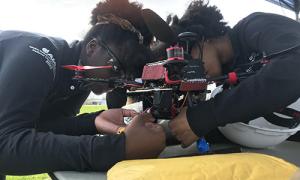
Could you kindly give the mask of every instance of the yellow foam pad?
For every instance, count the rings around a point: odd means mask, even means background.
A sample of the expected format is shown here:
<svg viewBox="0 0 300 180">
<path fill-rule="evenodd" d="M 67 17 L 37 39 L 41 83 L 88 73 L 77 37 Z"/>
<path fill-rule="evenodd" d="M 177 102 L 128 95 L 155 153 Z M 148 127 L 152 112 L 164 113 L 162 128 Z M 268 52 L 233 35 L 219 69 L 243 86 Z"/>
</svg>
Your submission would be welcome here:
<svg viewBox="0 0 300 180">
<path fill-rule="evenodd" d="M 224 154 L 200 156 L 187 157 L 164 159 L 131 160 L 119 162 L 109 170 L 107 174 L 108 180 L 236 180 L 280 180 L 289 179 L 294 175 L 298 168 L 298 167 L 281 159 L 267 155 L 255 153 L 234 153 L 232 154 Z"/>
</svg>

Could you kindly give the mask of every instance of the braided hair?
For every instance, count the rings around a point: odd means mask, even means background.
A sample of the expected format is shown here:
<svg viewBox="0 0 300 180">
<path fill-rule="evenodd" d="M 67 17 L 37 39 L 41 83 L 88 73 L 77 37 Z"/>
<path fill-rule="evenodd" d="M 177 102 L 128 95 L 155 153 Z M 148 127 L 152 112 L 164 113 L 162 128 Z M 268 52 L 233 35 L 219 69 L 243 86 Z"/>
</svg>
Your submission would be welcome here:
<svg viewBox="0 0 300 180">
<path fill-rule="evenodd" d="M 99 2 L 96 6 L 92 11 L 91 21 L 90 22 L 93 27 L 90 31 L 94 30 L 95 33 L 99 28 L 95 28 L 97 27 L 98 18 L 96 18 L 100 15 L 114 14 L 115 15 L 130 22 L 142 35 L 144 39 L 143 43 L 145 46 L 149 46 L 153 38 L 153 36 L 147 27 L 141 15 L 142 6 L 140 3 L 136 2 L 130 2 L 127 0 L 106 0 Z M 90 33 L 87 34 L 88 37 Z"/>
</svg>

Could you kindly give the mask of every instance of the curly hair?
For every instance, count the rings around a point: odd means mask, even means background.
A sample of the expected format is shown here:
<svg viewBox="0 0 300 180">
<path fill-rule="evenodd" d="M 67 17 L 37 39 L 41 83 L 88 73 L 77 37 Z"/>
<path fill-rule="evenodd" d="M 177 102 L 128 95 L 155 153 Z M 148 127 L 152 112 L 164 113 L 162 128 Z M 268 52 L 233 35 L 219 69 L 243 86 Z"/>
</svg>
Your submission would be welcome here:
<svg viewBox="0 0 300 180">
<path fill-rule="evenodd" d="M 101 0 L 92 11 L 91 21 L 90 22 L 92 26 L 85 36 L 82 42 L 82 47 L 84 47 L 93 39 L 101 40 L 103 44 L 109 45 L 111 52 L 113 48 L 118 49 L 113 52 L 118 59 L 120 67 L 123 71 L 126 71 L 125 75 L 128 77 L 140 77 L 143 67 L 151 58 L 150 45 L 152 41 L 153 37 L 142 17 L 142 5 L 136 2 L 129 2 L 129 0 Z M 81 64 L 86 65 L 88 64 L 87 54 L 84 48 L 82 48 L 81 55 Z M 102 23 L 106 21 L 110 23 Z M 104 45 L 99 44 L 100 46 Z"/>
<path fill-rule="evenodd" d="M 96 6 L 92 11 L 91 21 L 89 22 L 93 25 L 96 25 L 97 21 L 97 16 L 101 15 L 112 14 L 113 14 L 121 18 L 128 20 L 136 29 L 140 31 L 144 38 L 144 45 L 149 46 L 153 38 L 152 34 L 148 29 L 141 15 L 142 6 L 143 5 L 137 2 L 130 2 L 127 0 L 105 0 L 100 2 L 96 5 Z"/>
<path fill-rule="evenodd" d="M 191 3 L 188 7 L 183 16 L 182 16 L 179 20 L 177 16 L 173 17 L 173 24 L 172 22 L 173 29 L 177 29 L 179 32 L 178 28 L 179 28 L 181 32 L 182 32 L 186 31 L 198 33 L 199 37 L 203 37 L 206 39 L 215 38 L 221 36 L 222 36 L 228 31 L 229 27 L 228 27 L 226 22 L 223 21 L 223 15 L 221 14 L 219 9 L 215 6 L 209 6 L 209 1 L 206 2 L 206 3 L 202 0 L 195 0 L 191 2 Z"/>
</svg>

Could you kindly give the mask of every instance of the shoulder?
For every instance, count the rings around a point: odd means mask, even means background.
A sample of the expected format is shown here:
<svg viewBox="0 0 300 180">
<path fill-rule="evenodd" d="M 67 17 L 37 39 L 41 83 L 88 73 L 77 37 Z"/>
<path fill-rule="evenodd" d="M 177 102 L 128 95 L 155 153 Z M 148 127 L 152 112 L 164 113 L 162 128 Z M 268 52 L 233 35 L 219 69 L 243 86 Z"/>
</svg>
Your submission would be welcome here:
<svg viewBox="0 0 300 180">
<path fill-rule="evenodd" d="M 283 24 L 281 25 L 288 24 L 293 24 L 297 25 L 300 24 L 296 21 L 288 17 L 277 14 L 260 12 L 254 12 L 256 13 L 252 13 L 247 16 L 239 21 L 235 26 L 236 27 L 249 25 L 247 24 L 258 24 L 264 26 L 266 26 L 276 24 Z"/>
<path fill-rule="evenodd" d="M 48 71 L 54 77 L 56 73 L 56 65 L 59 60 L 60 52 L 69 47 L 66 41 L 58 38 L 49 37 L 44 35 L 35 33 L 20 31 L 2 31 L 0 34 L 0 40 L 2 55 L 2 65 L 6 65 L 10 64 L 15 66 L 10 66 L 10 68 L 14 67 L 17 65 L 21 65 L 26 69 L 33 71 L 38 71 L 47 73 Z"/>
<path fill-rule="evenodd" d="M 12 46 L 20 48 L 24 48 L 30 46 L 30 45 L 34 45 L 39 47 L 46 46 L 50 48 L 54 51 L 57 51 L 66 46 L 68 46 L 68 43 L 64 40 L 60 38 L 52 37 L 37 33 L 28 32 L 22 31 L 1 31 L 0 34 L 0 43 L 5 44 L 7 45 L 5 46 Z"/>
</svg>

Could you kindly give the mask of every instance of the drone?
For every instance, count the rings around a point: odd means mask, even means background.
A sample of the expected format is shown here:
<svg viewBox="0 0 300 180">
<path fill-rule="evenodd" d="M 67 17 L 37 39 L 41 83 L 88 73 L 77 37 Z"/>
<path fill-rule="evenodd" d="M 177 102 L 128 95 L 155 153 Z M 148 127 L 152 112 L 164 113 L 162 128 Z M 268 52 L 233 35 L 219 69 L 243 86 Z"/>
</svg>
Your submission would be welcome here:
<svg viewBox="0 0 300 180">
<path fill-rule="evenodd" d="M 234 85 L 238 83 L 241 80 L 253 74 L 253 72 L 245 73 L 240 73 L 232 72 L 226 75 L 212 78 L 207 78 L 201 59 L 193 59 L 190 54 L 191 48 L 191 44 L 202 38 L 194 32 L 183 32 L 176 36 L 168 24 L 158 15 L 153 11 L 149 9 L 142 9 L 142 15 L 149 29 L 159 41 L 170 44 L 166 49 L 167 58 L 163 60 L 159 60 L 146 64 L 143 69 L 142 76 L 134 81 L 129 81 L 125 79 L 109 79 L 85 78 L 77 74 L 73 79 L 86 83 L 90 83 L 94 82 L 99 83 L 107 83 L 112 84 L 116 87 L 127 88 L 126 96 L 135 97 L 143 102 L 143 108 L 148 110 L 156 119 L 172 119 L 179 113 L 184 106 L 196 106 L 201 101 L 205 100 L 206 94 L 211 92 L 207 90 L 208 85 L 216 82 L 225 84 Z M 87 71 L 93 69 L 113 69 L 113 66 L 85 66 L 67 65 L 62 68 L 78 72 Z"/>
</svg>

